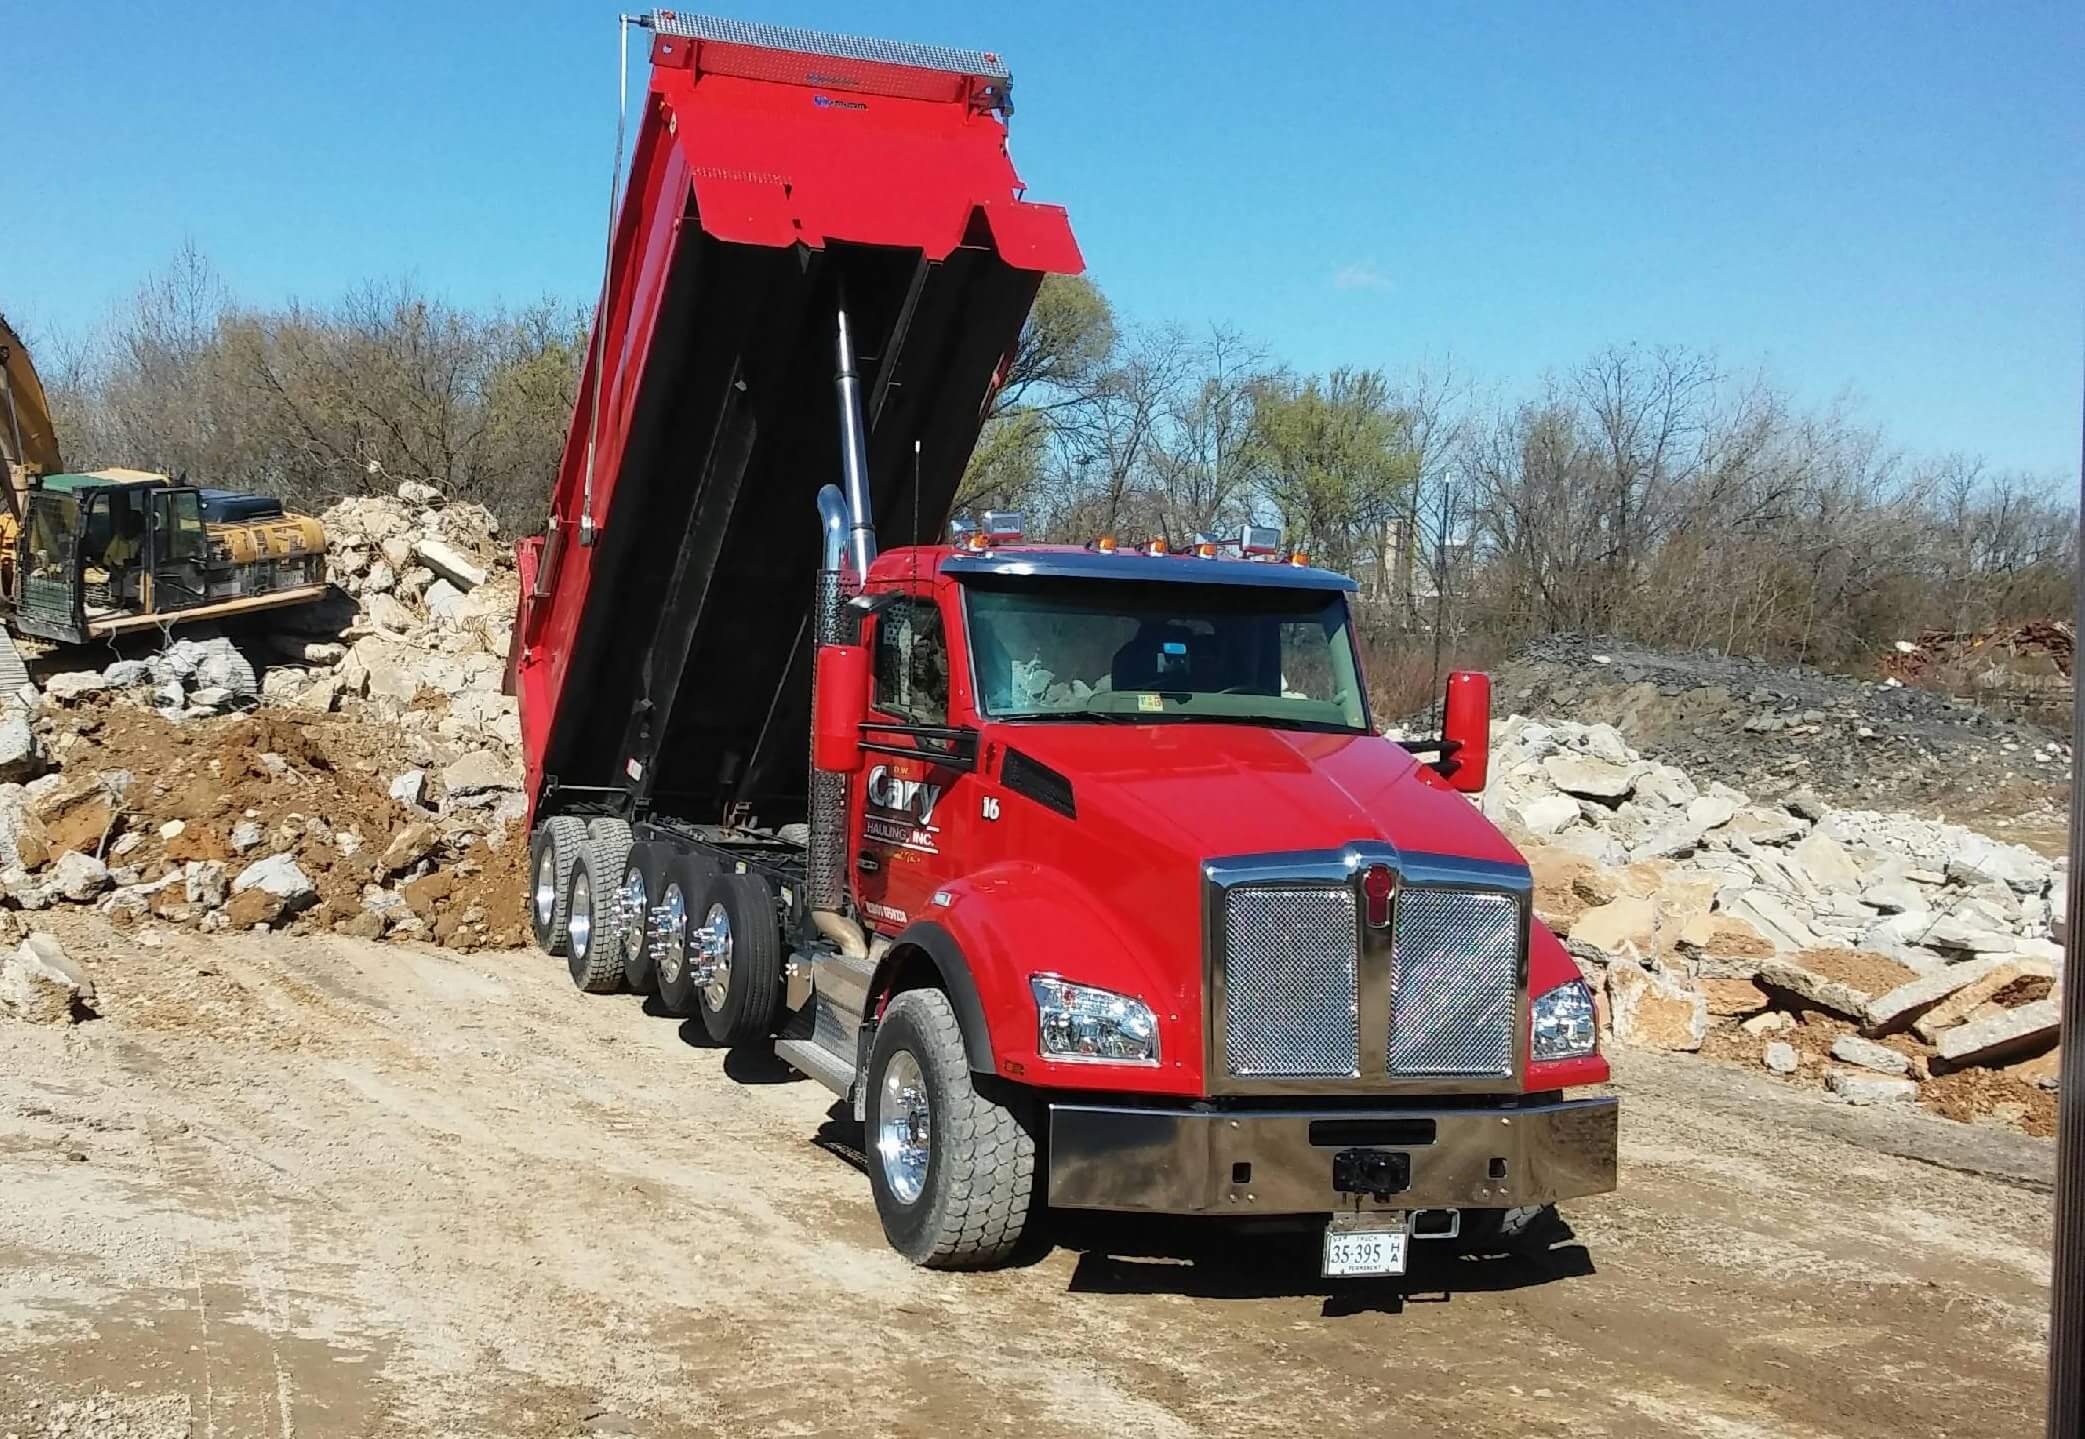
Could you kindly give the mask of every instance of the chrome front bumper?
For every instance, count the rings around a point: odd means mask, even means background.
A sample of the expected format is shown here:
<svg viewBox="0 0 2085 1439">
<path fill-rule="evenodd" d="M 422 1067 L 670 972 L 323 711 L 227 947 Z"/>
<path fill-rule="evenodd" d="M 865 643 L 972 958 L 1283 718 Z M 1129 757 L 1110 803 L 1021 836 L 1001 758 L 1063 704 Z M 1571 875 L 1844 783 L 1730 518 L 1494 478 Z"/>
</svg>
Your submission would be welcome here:
<svg viewBox="0 0 2085 1439">
<path fill-rule="evenodd" d="M 1302 1214 L 1354 1209 L 1512 1208 L 1607 1192 L 1616 1187 L 1618 1100 L 1600 1096 L 1526 1107 L 1419 1109 L 1208 1112 L 1054 1103 L 1050 1107 L 1048 1199 L 1054 1207 L 1171 1213 Z M 1356 1148 L 1409 1156 L 1409 1184 L 1385 1196 L 1342 1193 L 1333 1180 L 1336 1155 Z"/>
</svg>

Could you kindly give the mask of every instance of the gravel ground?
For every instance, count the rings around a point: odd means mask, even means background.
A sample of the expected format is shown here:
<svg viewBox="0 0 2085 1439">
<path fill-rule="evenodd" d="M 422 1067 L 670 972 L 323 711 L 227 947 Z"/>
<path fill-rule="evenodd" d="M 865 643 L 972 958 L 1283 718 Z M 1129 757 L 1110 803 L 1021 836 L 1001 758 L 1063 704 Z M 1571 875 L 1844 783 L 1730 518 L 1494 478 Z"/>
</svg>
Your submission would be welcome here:
<svg viewBox="0 0 2085 1439">
<path fill-rule="evenodd" d="M 1031 1266 L 952 1277 L 912 1270 L 884 1247 L 857 1159 L 860 1131 L 762 1053 L 703 1048 L 698 1028 L 644 1016 L 639 999 L 579 996 L 556 963 L 529 952 L 455 953 L 321 936 L 206 936 L 161 929 L 156 949 L 79 913 L 61 917 L 66 944 L 95 969 L 107 1017 L 70 1029 L 0 1027 L 0 1433 L 26 1436 L 931 1434 L 1818 1435 L 2031 1434 L 2038 1424 L 2046 1333 L 2050 1146 L 2002 1131 L 1836 1106 L 1701 1059 L 1622 1056 L 1624 1174 L 1620 1193 L 1567 1208 L 1571 1234 L 1539 1261 L 1467 1260 L 1425 1251 L 1404 1282 L 1321 1282 L 1310 1245 L 1183 1224 L 1071 1223 Z"/>
</svg>

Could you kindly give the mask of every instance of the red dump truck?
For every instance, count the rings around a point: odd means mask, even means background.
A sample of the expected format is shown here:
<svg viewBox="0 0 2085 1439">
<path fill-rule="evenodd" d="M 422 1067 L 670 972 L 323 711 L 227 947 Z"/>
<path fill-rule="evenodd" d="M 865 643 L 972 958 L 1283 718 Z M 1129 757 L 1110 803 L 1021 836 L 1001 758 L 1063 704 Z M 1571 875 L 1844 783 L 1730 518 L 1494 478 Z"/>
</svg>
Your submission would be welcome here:
<svg viewBox="0 0 2085 1439">
<path fill-rule="evenodd" d="M 1558 941 L 1532 917 L 1529 869 L 1464 795 L 1484 784 L 1489 689 L 1482 675 L 1451 676 L 1441 742 L 1404 747 L 1375 732 L 1348 609 L 1352 581 L 1280 553 L 1275 532 L 1249 529 L 1232 543 L 1032 545 L 1013 516 L 953 517 L 953 495 L 1041 279 L 1082 265 L 1064 211 L 1027 201 L 1005 148 L 1011 77 L 996 55 L 658 13 L 649 17 L 652 65 L 593 344 L 545 535 L 519 546 L 523 592 L 512 659 L 531 801 L 531 923 L 585 991 L 644 990 L 727 1046 L 758 1045 L 853 1103 L 876 1207 L 892 1245 L 918 1264 L 959 1269 L 1006 1260 L 1049 1208 L 1281 1218 L 1322 1227 L 1325 1274 L 1402 1273 L 1413 1240 L 1515 1236 L 1555 1201 L 1614 1187 L 1617 1103 L 1566 1091 L 1606 1081 L 1590 995 Z"/>
</svg>

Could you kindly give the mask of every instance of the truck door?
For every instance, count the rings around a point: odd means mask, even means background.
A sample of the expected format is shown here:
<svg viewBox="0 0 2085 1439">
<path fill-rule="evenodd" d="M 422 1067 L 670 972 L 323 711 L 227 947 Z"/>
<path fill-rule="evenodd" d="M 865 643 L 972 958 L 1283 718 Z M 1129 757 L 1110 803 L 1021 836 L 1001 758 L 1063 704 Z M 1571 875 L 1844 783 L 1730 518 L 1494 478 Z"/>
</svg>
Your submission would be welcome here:
<svg viewBox="0 0 2085 1439">
<path fill-rule="evenodd" d="M 22 578 L 15 624 L 24 632 L 44 638 L 73 642 L 86 639 L 82 605 L 79 503 L 73 495 L 55 491 L 34 490 L 27 493 L 18 565 Z"/>
<path fill-rule="evenodd" d="M 154 612 L 177 610 L 203 603 L 207 599 L 204 575 L 207 546 L 199 492 L 191 487 L 161 490 L 153 494 L 150 531 L 152 584 L 150 609 Z"/>
<path fill-rule="evenodd" d="M 857 856 L 857 891 L 873 926 L 890 933 L 926 912 L 933 893 L 958 866 L 950 851 L 949 823 L 966 800 L 970 759 L 946 734 L 949 712 L 949 651 L 941 612 L 929 595 L 908 593 L 878 610 L 869 623 L 873 681 L 871 699 L 872 740 L 884 748 L 871 752 L 855 784 L 853 812 L 863 817 Z"/>
</svg>

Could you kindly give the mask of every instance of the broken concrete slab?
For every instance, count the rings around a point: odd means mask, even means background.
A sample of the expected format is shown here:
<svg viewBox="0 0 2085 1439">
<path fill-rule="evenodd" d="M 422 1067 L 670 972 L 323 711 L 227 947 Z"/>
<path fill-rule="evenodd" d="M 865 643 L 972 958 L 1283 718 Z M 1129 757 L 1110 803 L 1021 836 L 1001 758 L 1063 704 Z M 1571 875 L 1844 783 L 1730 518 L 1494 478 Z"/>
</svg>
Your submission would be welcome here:
<svg viewBox="0 0 2085 1439">
<path fill-rule="evenodd" d="M 1603 961 L 1619 957 L 1641 958 L 1652 953 L 1656 913 L 1655 903 L 1649 899 L 1624 896 L 1585 911 L 1571 925 L 1569 942 L 1573 948 L 1586 950 L 1592 958 Z"/>
<path fill-rule="evenodd" d="M 1557 754 L 1543 760 L 1543 769 L 1555 787 L 1566 794 L 1597 800 L 1619 801 L 1632 791 L 1636 777 L 1634 767 L 1587 755 Z"/>
<path fill-rule="evenodd" d="M 1708 1017 L 1705 999 L 1699 992 L 1664 975 L 1650 972 L 1630 958 L 1618 958 L 1609 965 L 1606 984 L 1614 1037 L 1620 1042 L 1641 1047 L 1673 1051 L 1698 1051 L 1707 1033 Z"/>
<path fill-rule="evenodd" d="M 280 899 L 287 905 L 298 906 L 309 902 L 316 897 L 317 891 L 314 882 L 287 852 L 276 854 L 246 867 L 232 882 L 231 889 L 235 898 L 257 888 Z"/>
<path fill-rule="evenodd" d="M 1853 891 L 1859 888 L 1862 877 L 1861 869 L 1847 849 L 1829 836 L 1812 832 L 1790 847 L 1789 857 L 1803 872 L 1814 886 L 1823 891 Z"/>
<path fill-rule="evenodd" d="M 32 1023 L 64 1024 L 93 1014 L 97 996 L 93 980 L 86 970 L 68 955 L 56 936 L 44 931 L 32 931 L 0 964 L 0 1009 Z"/>
<path fill-rule="evenodd" d="M 1822 942 L 1807 920 L 1802 917 L 1784 900 L 1764 890 L 1754 887 L 1730 895 L 1719 905 L 1723 912 L 1745 923 L 1779 950 L 1798 950 L 1818 947 Z"/>
<path fill-rule="evenodd" d="M 1833 1058 L 1882 1074 L 1907 1077 L 1910 1073 L 1910 1061 L 1907 1056 L 1874 1041 L 1855 1035 L 1842 1035 L 1833 1044 L 1830 1051 Z"/>
<path fill-rule="evenodd" d="M 1912 980 L 1871 999 L 1865 1004 L 1859 1017 L 1866 1034 L 1879 1037 L 1905 1029 L 1921 1014 L 1999 966 L 2003 961 L 1987 960 L 1954 965 L 1943 971 Z"/>
<path fill-rule="evenodd" d="M 1719 832 L 1757 844 L 1776 845 L 1793 841 L 1806 833 L 1808 826 L 1806 822 L 1782 810 L 1753 806 L 1739 810 Z"/>
<path fill-rule="evenodd" d="M 484 584 L 488 577 L 487 572 L 451 545 L 436 539 L 422 538 L 414 543 L 414 555 L 438 576 L 460 590 L 467 591 Z"/>
<path fill-rule="evenodd" d="M 1941 1034 L 1935 1046 L 1941 1059 L 1955 1067 L 1995 1064 L 2029 1056 L 2032 1052 L 2055 1042 L 2060 1028 L 2060 1010 L 2054 999 L 2043 999 L 1982 1021 L 1963 1024 Z"/>
<path fill-rule="evenodd" d="M 1913 1080 L 1845 1070 L 1834 1070 L 1827 1077 L 1828 1088 L 1846 1102 L 1854 1105 L 1901 1104 L 1916 1103 L 1919 1085 Z"/>
<path fill-rule="evenodd" d="M 1935 1044 L 1942 1032 L 1963 1022 L 1980 1006 L 2025 974 L 2024 968 L 2017 960 L 2003 959 L 1982 967 L 1983 972 L 1935 1004 L 1914 1020 L 1911 1027 L 1914 1034 L 1925 1043 Z"/>
<path fill-rule="evenodd" d="M 523 778 L 509 760 L 491 750 L 479 750 L 462 757 L 444 769 L 441 776 L 444 792 L 453 797 L 468 796 L 495 790 L 519 790 Z"/>
<path fill-rule="evenodd" d="M 56 891 L 66 899 L 81 903 L 91 900 L 111 884 L 108 866 L 96 856 L 79 851 L 67 851 L 56 860 L 49 879 Z"/>
<path fill-rule="evenodd" d="M 1859 1019 L 1872 996 L 1852 984 L 1820 974 L 1785 956 L 1777 956 L 1760 962 L 1757 979 L 1760 984 L 1785 992 L 1813 1007 L 1851 1019 Z"/>
</svg>

